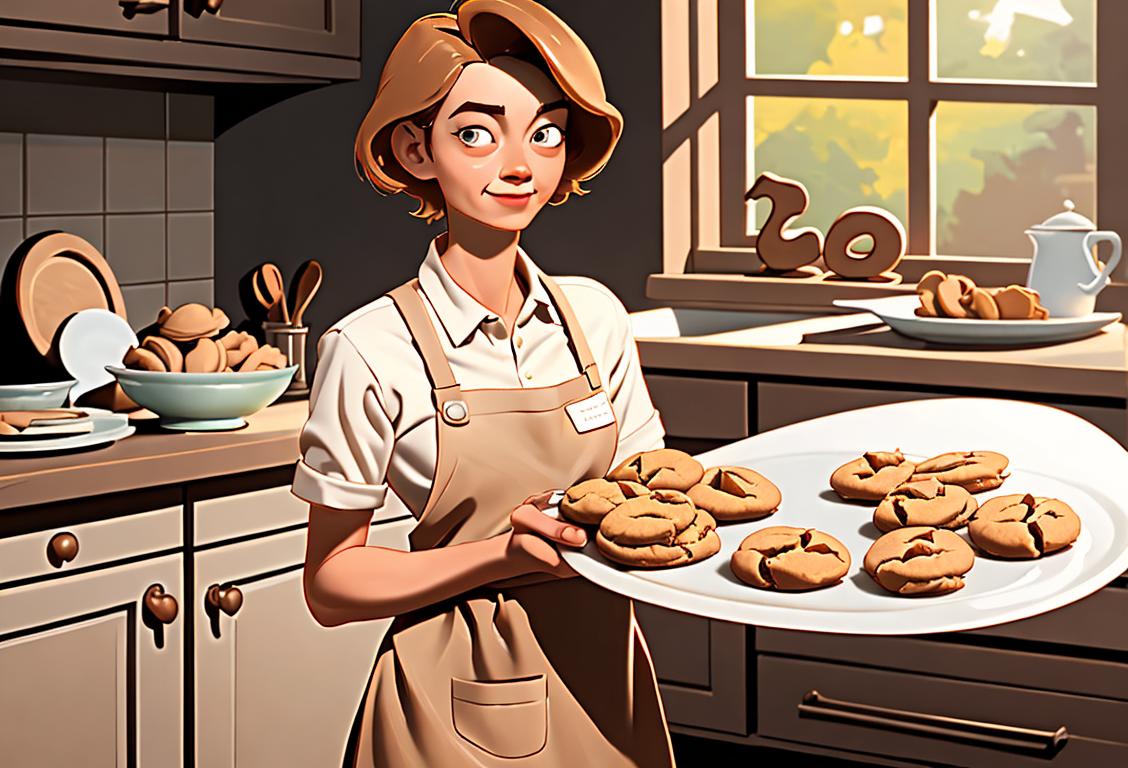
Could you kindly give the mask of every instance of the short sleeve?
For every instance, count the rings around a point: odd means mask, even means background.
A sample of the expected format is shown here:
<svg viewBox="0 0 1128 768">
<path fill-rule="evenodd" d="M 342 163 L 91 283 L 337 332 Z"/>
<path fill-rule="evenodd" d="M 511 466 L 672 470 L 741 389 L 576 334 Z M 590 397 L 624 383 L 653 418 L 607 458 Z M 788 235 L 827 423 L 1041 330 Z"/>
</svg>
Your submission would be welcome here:
<svg viewBox="0 0 1128 768">
<path fill-rule="evenodd" d="M 351 510 L 373 510 L 383 506 L 387 492 L 386 473 L 394 443 L 393 425 L 383 402 L 377 379 L 352 342 L 342 332 L 333 330 L 324 335 L 318 344 L 318 366 L 311 390 L 310 415 L 300 435 L 301 459 L 297 465 L 291 493 L 308 502 L 332 508 Z"/>
<path fill-rule="evenodd" d="M 664 447 L 664 428 L 659 413 L 654 407 L 643 376 L 636 342 L 632 332 L 629 314 L 618 298 L 608 292 L 614 302 L 615 337 L 618 341 L 612 349 L 618 356 L 611 366 L 605 383 L 619 426 L 618 448 L 612 463 L 613 468 L 634 453 Z"/>
</svg>

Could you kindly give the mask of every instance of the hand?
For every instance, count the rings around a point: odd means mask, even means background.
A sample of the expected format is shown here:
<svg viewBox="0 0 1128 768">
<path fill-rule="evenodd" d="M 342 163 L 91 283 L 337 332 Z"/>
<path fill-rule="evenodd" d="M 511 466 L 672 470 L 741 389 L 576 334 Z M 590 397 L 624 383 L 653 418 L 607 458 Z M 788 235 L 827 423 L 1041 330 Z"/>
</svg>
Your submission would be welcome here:
<svg viewBox="0 0 1128 768">
<path fill-rule="evenodd" d="M 553 543 L 574 547 L 582 547 L 587 541 L 586 532 L 581 528 L 545 515 L 542 510 L 548 507 L 548 500 L 553 492 L 548 492 L 531 496 L 511 512 L 512 527 L 506 547 L 506 557 L 518 564 L 522 573 L 533 571 L 546 572 L 562 578 L 572 577 L 577 575 L 563 560 Z"/>
</svg>

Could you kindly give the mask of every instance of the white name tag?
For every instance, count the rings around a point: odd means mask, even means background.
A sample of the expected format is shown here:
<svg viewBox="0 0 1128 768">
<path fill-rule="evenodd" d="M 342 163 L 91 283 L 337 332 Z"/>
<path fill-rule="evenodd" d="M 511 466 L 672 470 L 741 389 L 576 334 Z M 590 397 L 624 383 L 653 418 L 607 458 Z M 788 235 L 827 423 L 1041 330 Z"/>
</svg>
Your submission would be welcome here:
<svg viewBox="0 0 1128 768">
<path fill-rule="evenodd" d="M 615 422 L 615 418 L 612 408 L 605 391 L 601 391 L 585 399 L 566 406 L 566 410 L 578 433 L 584 433 Z"/>
</svg>

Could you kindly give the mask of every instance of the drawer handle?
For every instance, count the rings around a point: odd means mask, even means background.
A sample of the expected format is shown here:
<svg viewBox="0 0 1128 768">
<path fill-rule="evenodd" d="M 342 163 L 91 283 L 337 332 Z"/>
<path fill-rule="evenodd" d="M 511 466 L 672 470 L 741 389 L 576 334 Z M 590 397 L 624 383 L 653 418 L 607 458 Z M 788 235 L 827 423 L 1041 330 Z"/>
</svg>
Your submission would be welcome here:
<svg viewBox="0 0 1128 768">
<path fill-rule="evenodd" d="M 206 601 L 209 607 L 214 610 L 220 610 L 229 616 L 234 616 L 242 606 L 243 600 L 243 594 L 236 586 L 230 586 L 224 589 L 217 584 L 212 584 L 206 592 Z"/>
<path fill-rule="evenodd" d="M 1046 731 L 875 706 L 833 699 L 812 690 L 806 693 L 798 707 L 800 716 L 814 717 L 886 728 L 977 743 L 990 746 L 1050 753 L 1059 749 L 1067 742 L 1069 735 L 1065 725 L 1053 731 Z"/>
<path fill-rule="evenodd" d="M 162 584 L 153 584 L 147 588 L 143 598 L 144 605 L 151 615 L 163 624 L 171 624 L 178 614 L 178 603 L 174 597 L 165 593 Z"/>
<path fill-rule="evenodd" d="M 47 549 L 47 557 L 52 566 L 58 568 L 67 562 L 73 561 L 77 556 L 79 549 L 79 543 L 77 538 L 73 533 L 67 532 L 56 533 L 50 540 Z"/>
<path fill-rule="evenodd" d="M 119 5 L 123 10 L 123 15 L 127 20 L 138 14 L 150 14 L 160 12 L 168 9 L 170 3 L 169 0 L 119 0 Z"/>
</svg>

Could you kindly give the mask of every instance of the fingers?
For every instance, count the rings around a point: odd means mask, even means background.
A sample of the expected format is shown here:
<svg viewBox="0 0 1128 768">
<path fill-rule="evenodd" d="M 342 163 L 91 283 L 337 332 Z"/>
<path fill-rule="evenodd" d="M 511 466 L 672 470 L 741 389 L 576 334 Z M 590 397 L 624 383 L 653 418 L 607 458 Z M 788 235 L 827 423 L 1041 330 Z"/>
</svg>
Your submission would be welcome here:
<svg viewBox="0 0 1128 768">
<path fill-rule="evenodd" d="M 529 504 L 543 510 L 551 506 L 549 501 L 554 492 L 550 490 L 530 496 L 523 501 L 521 505 Z"/>
<path fill-rule="evenodd" d="M 511 520 L 515 530 L 522 532 L 531 532 L 555 542 L 569 546 L 578 547 L 586 544 L 587 538 L 583 529 L 549 517 L 541 512 L 537 507 L 530 505 L 523 505 L 512 511 Z"/>
</svg>

